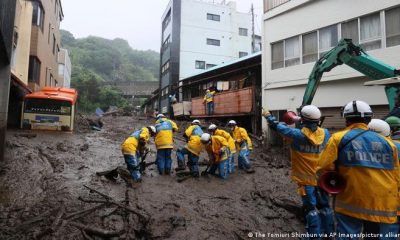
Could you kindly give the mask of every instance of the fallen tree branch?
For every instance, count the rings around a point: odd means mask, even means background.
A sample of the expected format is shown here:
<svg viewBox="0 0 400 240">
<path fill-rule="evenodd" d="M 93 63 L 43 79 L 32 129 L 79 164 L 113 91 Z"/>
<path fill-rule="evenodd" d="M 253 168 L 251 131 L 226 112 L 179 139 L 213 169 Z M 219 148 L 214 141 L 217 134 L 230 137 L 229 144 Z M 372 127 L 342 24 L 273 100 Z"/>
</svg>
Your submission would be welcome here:
<svg viewBox="0 0 400 240">
<path fill-rule="evenodd" d="M 70 220 L 74 220 L 84 216 L 93 212 L 96 210 L 101 208 L 107 205 L 108 204 L 105 203 L 98 205 L 84 210 L 75 212 L 68 215 L 65 215 L 67 216 L 63 219 Z"/>
<path fill-rule="evenodd" d="M 88 233 L 105 238 L 118 237 L 124 233 L 124 230 L 116 231 L 111 231 L 89 226 L 75 222 L 71 222 L 68 222 L 68 224 L 77 228 Z"/>
<path fill-rule="evenodd" d="M 60 224 L 62 220 L 62 216 L 65 214 L 65 210 L 64 207 L 61 207 L 52 225 L 48 228 L 43 231 L 38 233 L 35 237 L 37 239 L 38 239 L 48 234 L 51 234 L 56 232 L 57 231 Z"/>
<path fill-rule="evenodd" d="M 18 232 L 23 231 L 31 227 L 31 225 L 44 220 L 48 218 L 54 211 L 55 210 L 49 210 L 45 212 L 44 213 L 32 218 L 32 219 L 21 224 L 15 228 L 15 231 Z"/>
</svg>

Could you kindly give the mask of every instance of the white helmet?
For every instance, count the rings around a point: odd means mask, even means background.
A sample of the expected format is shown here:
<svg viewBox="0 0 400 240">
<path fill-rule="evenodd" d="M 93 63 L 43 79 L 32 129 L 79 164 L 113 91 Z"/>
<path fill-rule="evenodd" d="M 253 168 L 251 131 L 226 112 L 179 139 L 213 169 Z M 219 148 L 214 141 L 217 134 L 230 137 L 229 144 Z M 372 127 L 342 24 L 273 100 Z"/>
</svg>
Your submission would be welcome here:
<svg viewBox="0 0 400 240">
<path fill-rule="evenodd" d="M 203 144 L 209 144 L 211 139 L 211 135 L 207 133 L 204 133 L 201 135 L 201 139 L 200 139 Z"/>
<path fill-rule="evenodd" d="M 303 120 L 310 121 L 314 121 L 316 122 L 320 120 L 321 116 L 321 111 L 316 106 L 312 105 L 307 105 L 303 107 L 302 106 L 300 113 Z"/>
<path fill-rule="evenodd" d="M 209 131 L 213 131 L 218 128 L 217 127 L 215 124 L 211 124 L 208 128 Z"/>
<path fill-rule="evenodd" d="M 385 137 L 391 136 L 390 135 L 391 133 L 390 126 L 388 123 L 380 119 L 372 119 L 368 125 L 368 127 L 370 130 L 375 132 Z"/>
<path fill-rule="evenodd" d="M 151 135 L 155 135 L 156 133 L 156 128 L 153 126 L 149 126 L 147 127 L 149 130 Z"/>
<path fill-rule="evenodd" d="M 196 119 L 197 120 L 193 120 L 192 123 L 194 125 L 200 125 L 200 121 Z"/>
<path fill-rule="evenodd" d="M 228 126 L 234 125 L 238 125 L 237 124 L 235 120 L 231 120 L 228 122 Z"/>
<path fill-rule="evenodd" d="M 373 113 L 371 107 L 366 102 L 357 100 L 354 100 L 345 105 L 344 109 L 343 110 L 342 116 L 345 118 L 359 117 L 363 118 L 368 117 L 372 117 L 373 115 Z"/>
<path fill-rule="evenodd" d="M 157 118 L 161 118 L 166 116 L 163 114 L 159 114 L 155 117 Z"/>
</svg>

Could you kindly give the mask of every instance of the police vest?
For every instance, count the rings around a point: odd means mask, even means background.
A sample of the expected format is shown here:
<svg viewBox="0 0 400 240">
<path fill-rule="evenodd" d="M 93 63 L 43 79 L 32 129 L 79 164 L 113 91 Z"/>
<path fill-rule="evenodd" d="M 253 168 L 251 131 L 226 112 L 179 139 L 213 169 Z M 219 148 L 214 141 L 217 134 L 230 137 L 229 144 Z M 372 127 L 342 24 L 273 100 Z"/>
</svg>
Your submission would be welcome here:
<svg viewBox="0 0 400 240">
<path fill-rule="evenodd" d="M 322 152 L 322 151 L 325 147 L 329 139 L 330 135 L 328 130 L 326 129 L 324 129 L 324 141 L 319 145 L 314 145 L 308 140 L 306 136 L 305 136 L 302 138 L 294 138 L 292 143 L 291 144 L 291 149 L 292 149 L 298 152 L 305 153 L 311 153 L 318 154 Z"/>
<path fill-rule="evenodd" d="M 161 119 L 159 123 L 155 125 L 156 131 L 157 133 L 164 130 L 171 130 L 172 132 L 173 128 L 173 127 L 170 121 L 168 121 Z"/>
</svg>

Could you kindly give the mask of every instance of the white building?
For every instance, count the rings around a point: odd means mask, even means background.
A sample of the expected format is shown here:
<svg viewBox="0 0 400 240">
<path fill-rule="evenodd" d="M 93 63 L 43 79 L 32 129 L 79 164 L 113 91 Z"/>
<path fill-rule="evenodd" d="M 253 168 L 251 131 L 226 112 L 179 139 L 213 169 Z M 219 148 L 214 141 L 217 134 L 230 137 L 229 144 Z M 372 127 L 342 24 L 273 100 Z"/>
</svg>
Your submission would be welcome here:
<svg viewBox="0 0 400 240">
<path fill-rule="evenodd" d="M 315 62 L 321 55 L 335 46 L 341 38 L 351 38 L 356 44 L 360 44 L 366 49 L 368 54 L 377 59 L 396 68 L 400 68 L 400 1 L 388 0 L 326 0 L 322 1 L 304 0 L 264 0 L 263 49 L 263 105 L 273 111 L 280 111 L 293 110 L 300 106 L 308 79 Z M 383 87 L 366 87 L 362 84 L 369 79 L 360 73 L 345 65 L 340 65 L 324 75 L 312 103 L 322 108 L 323 114 L 333 114 L 334 118 L 327 118 L 326 127 L 343 127 L 343 122 L 340 118 L 340 107 L 352 100 L 357 99 L 363 100 L 371 104 L 376 112 L 381 115 L 388 112 L 387 101 Z"/>
<path fill-rule="evenodd" d="M 240 13 L 236 11 L 236 2 L 190 0 L 171 0 L 168 5 L 162 17 L 162 38 L 160 72 L 160 90 L 161 95 L 160 110 L 165 113 L 168 111 L 167 107 L 169 104 L 168 96 L 177 86 L 179 80 L 199 73 L 216 65 L 224 63 L 252 53 L 252 17 L 251 13 Z"/>
<path fill-rule="evenodd" d="M 63 79 L 62 86 L 59 87 L 61 87 L 70 88 L 71 80 L 71 62 L 68 51 L 67 49 L 60 49 L 60 51 L 58 54 L 58 73 L 61 79 Z"/>
</svg>

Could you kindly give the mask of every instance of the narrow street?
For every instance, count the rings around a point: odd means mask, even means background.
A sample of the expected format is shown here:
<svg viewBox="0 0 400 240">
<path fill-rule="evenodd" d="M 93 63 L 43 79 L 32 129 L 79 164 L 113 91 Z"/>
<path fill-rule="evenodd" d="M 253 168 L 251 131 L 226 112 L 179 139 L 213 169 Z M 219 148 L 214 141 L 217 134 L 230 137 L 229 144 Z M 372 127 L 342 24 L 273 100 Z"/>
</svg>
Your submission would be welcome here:
<svg viewBox="0 0 400 240">
<path fill-rule="evenodd" d="M 114 237 L 118 239 L 248 239 L 248 232 L 279 233 L 303 232 L 303 226 L 301 222 L 301 203 L 296 193 L 296 185 L 290 182 L 289 175 L 290 165 L 286 151 L 279 149 L 263 149 L 260 144 L 252 154 L 256 173 L 252 174 L 237 171 L 225 182 L 213 176 L 191 179 L 178 183 L 174 172 L 171 176 L 159 176 L 153 164 L 147 169 L 142 183 L 128 186 L 122 178 L 112 181 L 102 176 L 96 176 L 96 172 L 110 170 L 119 166 L 126 168 L 120 150 L 120 144 L 130 132 L 143 126 L 154 123 L 152 119 L 140 120 L 134 117 L 116 116 L 108 116 L 103 119 L 104 127 L 102 131 L 90 131 L 83 119 L 78 119 L 76 133 L 33 132 L 16 130 L 8 132 L 6 158 L 0 173 L 0 239 L 30 239 L 34 237 L 46 239 L 100 239 L 93 236 Z M 151 142 L 152 151 L 147 158 L 147 162 L 155 161 L 155 147 Z M 178 131 L 175 146 L 183 146 L 184 142 L 179 140 L 182 133 Z M 177 122 L 181 131 L 186 123 Z M 91 231 L 80 231 L 85 227 Z"/>
</svg>

